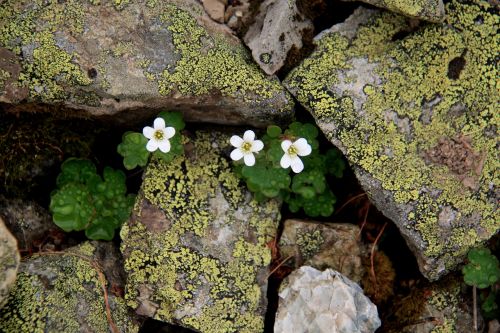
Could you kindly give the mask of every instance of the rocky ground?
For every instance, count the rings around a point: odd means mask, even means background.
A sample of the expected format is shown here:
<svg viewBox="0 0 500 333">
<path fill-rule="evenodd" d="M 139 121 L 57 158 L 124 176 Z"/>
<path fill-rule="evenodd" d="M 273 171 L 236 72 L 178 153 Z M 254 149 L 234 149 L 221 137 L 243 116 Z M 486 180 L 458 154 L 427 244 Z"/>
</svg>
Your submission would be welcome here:
<svg viewBox="0 0 500 333">
<path fill-rule="evenodd" d="M 464 283 L 460 270 L 470 249 L 486 244 L 499 257 L 498 133 L 500 26 L 499 4 L 495 1 L 465 0 L 368 0 L 361 2 L 326 0 L 305 0 L 25 1 L 6 0 L 0 3 L 0 286 L 0 332 L 376 332 L 474 332 L 500 332 L 495 310 L 486 312 L 473 306 L 472 289 Z M 81 232 L 65 233 L 53 223 L 48 207 L 62 161 L 73 156 L 91 159 L 100 171 L 106 165 L 123 169 L 116 147 L 125 131 L 140 131 L 161 110 L 180 111 L 188 124 L 183 131 L 185 155 L 169 162 L 153 157 L 145 168 L 126 171 L 128 190 L 137 194 L 132 214 L 112 241 L 88 241 Z M 315 122 L 321 131 L 319 146 L 339 148 L 348 167 L 340 179 L 328 179 L 337 199 L 333 215 L 315 220 L 289 210 L 279 199 L 257 202 L 231 167 L 229 137 L 251 127 L 260 135 L 270 123 L 285 126 L 293 120 Z M 478 290 L 480 303 L 490 294 L 498 299 L 498 283 L 490 290 Z"/>
</svg>

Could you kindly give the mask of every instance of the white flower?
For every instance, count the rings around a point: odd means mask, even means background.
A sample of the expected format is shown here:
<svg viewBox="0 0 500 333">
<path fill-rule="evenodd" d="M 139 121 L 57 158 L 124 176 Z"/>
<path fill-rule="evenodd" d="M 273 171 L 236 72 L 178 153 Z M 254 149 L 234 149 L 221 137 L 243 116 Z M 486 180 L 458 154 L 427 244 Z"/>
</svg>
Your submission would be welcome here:
<svg viewBox="0 0 500 333">
<path fill-rule="evenodd" d="M 307 140 L 303 138 L 299 138 L 294 142 L 287 140 L 282 141 L 281 146 L 285 153 L 281 159 L 280 162 L 281 167 L 286 169 L 291 166 L 294 173 L 299 173 L 303 170 L 304 166 L 302 160 L 297 156 L 306 156 L 310 154 L 312 150 L 311 146 L 307 142 Z"/>
<path fill-rule="evenodd" d="M 255 140 L 255 134 L 252 130 L 248 130 L 244 132 L 243 139 L 235 135 L 230 138 L 230 142 L 232 146 L 237 147 L 230 154 L 231 159 L 236 161 L 242 159 L 243 157 L 245 165 L 249 166 L 253 166 L 255 163 L 255 158 L 253 154 L 258 152 L 263 149 L 264 145 L 261 140 Z"/>
<path fill-rule="evenodd" d="M 154 128 L 147 126 L 143 128 L 143 135 L 149 140 L 146 146 L 146 149 L 151 152 L 153 152 L 158 149 L 163 152 L 166 153 L 170 151 L 171 147 L 169 139 L 175 135 L 175 129 L 172 127 L 166 127 L 164 119 L 159 117 L 154 120 Z"/>
</svg>

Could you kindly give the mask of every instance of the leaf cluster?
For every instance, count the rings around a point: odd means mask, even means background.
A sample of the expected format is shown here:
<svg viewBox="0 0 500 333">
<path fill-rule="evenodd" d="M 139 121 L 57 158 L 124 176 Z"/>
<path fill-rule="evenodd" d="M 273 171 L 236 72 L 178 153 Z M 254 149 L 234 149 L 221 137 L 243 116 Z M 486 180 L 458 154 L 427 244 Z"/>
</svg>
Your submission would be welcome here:
<svg viewBox="0 0 500 333">
<path fill-rule="evenodd" d="M 486 288 L 496 283 L 500 278 L 500 272 L 499 261 L 491 252 L 488 248 L 477 248 L 469 251 L 468 255 L 469 263 L 463 267 L 462 271 L 464 275 L 464 280 L 466 284 L 480 288 Z"/>
<path fill-rule="evenodd" d="M 340 154 L 336 149 L 329 149 L 324 153 L 320 153 L 318 138 L 319 131 L 315 125 L 309 123 L 293 122 L 284 132 L 280 127 L 273 125 L 268 127 L 266 133 L 262 138 L 264 149 L 256 155 L 256 162 L 254 166 L 245 166 L 240 162 L 236 162 L 235 171 L 246 183 L 249 190 L 253 192 L 257 201 L 278 197 L 288 204 L 290 211 L 295 212 L 303 209 L 306 214 L 311 217 L 332 215 L 336 199 L 327 182 L 327 175 L 341 177 L 345 166 Z M 290 174 L 292 170 L 281 168 L 280 161 L 284 153 L 281 147 L 281 141 L 286 140 L 294 141 L 300 138 L 305 138 L 312 149 L 311 155 L 300 157 L 304 164 L 304 170 L 298 174 Z"/>
<path fill-rule="evenodd" d="M 183 154 L 183 146 L 180 131 L 184 129 L 185 125 L 181 112 L 170 112 L 164 111 L 157 115 L 164 119 L 167 126 L 175 128 L 176 134 L 170 139 L 171 149 L 168 153 L 164 153 L 158 150 L 152 153 L 147 150 L 146 147 L 148 140 L 142 133 L 134 132 L 130 131 L 123 134 L 122 141 L 117 147 L 117 151 L 123 158 L 123 164 L 128 171 L 138 166 L 142 167 L 146 166 L 150 155 L 154 155 L 168 162 L 177 156 Z"/>
<path fill-rule="evenodd" d="M 69 158 L 62 164 L 60 173 L 57 179 L 57 189 L 51 194 L 50 210 L 53 215 L 53 222 L 66 232 L 84 230 L 87 237 L 94 240 L 111 240 L 114 236 L 115 229 L 119 228 L 130 215 L 134 202 L 135 196 L 131 194 L 126 194 L 127 190 L 125 182 L 126 178 L 124 173 L 120 170 L 115 170 L 110 167 L 104 168 L 102 177 L 97 174 L 95 165 L 91 161 L 83 159 Z"/>
</svg>

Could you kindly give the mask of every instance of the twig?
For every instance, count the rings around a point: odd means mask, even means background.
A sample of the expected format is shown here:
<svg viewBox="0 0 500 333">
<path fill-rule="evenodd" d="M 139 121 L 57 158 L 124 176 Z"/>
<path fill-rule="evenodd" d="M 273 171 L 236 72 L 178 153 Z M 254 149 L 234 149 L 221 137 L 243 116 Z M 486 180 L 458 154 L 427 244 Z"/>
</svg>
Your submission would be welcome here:
<svg viewBox="0 0 500 333">
<path fill-rule="evenodd" d="M 476 287 L 474 284 L 473 289 L 473 320 L 474 332 L 477 332 L 477 294 Z"/>
<path fill-rule="evenodd" d="M 368 215 L 369 213 L 370 205 L 368 205 L 367 209 L 366 207 L 366 212 L 364 216 L 363 222 L 360 228 L 358 235 L 358 240 L 361 235 L 363 229 L 366 224 Z"/>
<path fill-rule="evenodd" d="M 287 261 L 293 257 L 293 255 L 290 255 L 281 262 L 266 276 L 266 280 L 275 272 Z"/>
<path fill-rule="evenodd" d="M 382 228 L 378 234 L 372 246 L 371 251 L 370 259 L 371 263 L 371 273 L 373 280 L 374 284 L 378 283 L 377 282 L 374 267 L 374 257 L 375 247 L 384 231 L 387 225 L 387 222 L 385 222 Z"/>
<path fill-rule="evenodd" d="M 337 210 L 335 214 L 337 214 L 350 203 L 355 200 L 361 197 L 366 195 L 366 193 L 362 193 L 353 197 L 348 200 L 338 209 Z"/>
</svg>

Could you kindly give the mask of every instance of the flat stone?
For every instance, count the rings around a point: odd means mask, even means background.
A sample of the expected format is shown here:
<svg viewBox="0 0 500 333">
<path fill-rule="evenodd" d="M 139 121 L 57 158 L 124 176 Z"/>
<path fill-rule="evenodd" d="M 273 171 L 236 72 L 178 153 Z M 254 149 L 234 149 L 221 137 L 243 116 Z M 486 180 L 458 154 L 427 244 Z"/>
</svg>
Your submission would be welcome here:
<svg viewBox="0 0 500 333">
<path fill-rule="evenodd" d="M 224 22 L 225 7 L 224 3 L 220 0 L 203 0 L 202 2 L 205 10 L 210 17 L 217 22 L 222 23 Z"/>
<path fill-rule="evenodd" d="M 500 17 L 488 3 L 474 4 L 454 0 L 447 5 L 449 15 L 443 24 L 416 26 L 411 20 L 395 14 L 360 8 L 345 22 L 334 26 L 317 37 L 317 50 L 287 77 L 284 84 L 313 115 L 326 137 L 343 152 L 353 167 L 359 181 L 379 210 L 395 222 L 417 259 L 421 271 L 429 280 L 435 280 L 457 267 L 470 249 L 486 241 L 500 229 L 500 216 L 497 208 L 499 197 L 497 171 L 500 167 L 497 145 L 498 111 L 499 97 L 496 84 L 499 73 L 495 58 L 500 51 L 497 29 Z"/>
<path fill-rule="evenodd" d="M 63 252 L 46 252 L 35 255 L 21 263 L 15 286 L 9 296 L 7 305 L 0 310 L 0 332 L 60 332 L 65 333 L 82 332 L 139 332 L 139 327 L 137 319 L 127 308 L 123 299 L 114 295 L 111 291 L 112 286 L 119 287 L 117 273 L 121 268 L 117 250 L 113 250 L 112 243 L 88 242 Z M 104 294 L 103 288 L 107 288 L 107 298 Z"/>
<path fill-rule="evenodd" d="M 266 0 L 260 4 L 259 13 L 245 35 L 244 40 L 247 46 L 251 49 L 253 58 L 256 62 L 267 74 L 271 75 L 277 72 L 284 64 L 288 54 L 292 49 L 299 50 L 303 47 L 302 38 L 305 31 L 314 31 L 313 23 L 302 14 L 298 9 L 295 1 L 283 0 Z"/>
<path fill-rule="evenodd" d="M 359 283 L 364 275 L 364 269 L 362 263 L 362 257 L 364 253 L 363 247 L 360 240 L 360 229 L 355 225 L 343 223 L 331 223 L 311 221 L 305 221 L 293 219 L 289 219 L 284 221 L 283 231 L 279 241 L 279 247 L 281 258 L 290 258 L 286 261 L 286 265 L 295 269 L 305 265 L 313 267 L 319 270 L 330 268 L 339 272 L 354 282 Z"/>
<path fill-rule="evenodd" d="M 289 121 L 293 115 L 293 101 L 276 77 L 267 77 L 252 60 L 250 54 L 229 28 L 210 19 L 197 0 L 179 0 L 138 2 L 126 1 L 109 2 L 68 0 L 19 4 L 16 0 L 3 2 L 0 12 L 0 101 L 9 104 L 24 102 L 62 105 L 71 114 L 105 118 L 120 114 L 113 120 L 125 124 L 143 121 L 165 108 L 182 111 L 186 120 L 232 124 L 249 124 L 258 126 Z"/>
<path fill-rule="evenodd" d="M 206 333 L 241 332 L 262 332 L 267 301 L 266 294 L 271 253 L 267 243 L 275 239 L 279 218 L 280 203 L 273 201 L 259 203 L 253 201 L 251 193 L 242 185 L 230 166 L 228 157 L 231 150 L 229 135 L 216 131 L 198 131 L 185 146 L 186 156 L 180 157 L 168 163 L 157 159 L 151 160 L 145 171 L 143 183 L 131 218 L 121 231 L 122 250 L 125 260 L 125 268 L 128 275 L 126 293 L 127 304 L 139 314 Z"/>
<path fill-rule="evenodd" d="M 2 308 L 6 303 L 10 291 L 14 286 L 20 261 L 20 256 L 17 245 L 17 241 L 6 227 L 1 217 L 0 218 L 0 308 Z"/>
<path fill-rule="evenodd" d="M 284 281 L 279 294 L 280 300 L 274 328 L 274 333 L 303 332 L 310 332 L 327 333 L 338 332 L 361 333 L 373 333 L 381 324 L 377 311 L 377 307 L 364 295 L 362 290 L 358 285 L 334 270 L 328 269 L 323 272 L 308 266 L 304 266 L 289 275 Z"/>
<path fill-rule="evenodd" d="M 442 0 L 370 0 L 360 0 L 363 2 L 397 13 L 413 18 L 433 22 L 442 22 L 445 17 L 445 8 Z M 345 1 L 356 1 L 354 0 L 342 0 Z"/>
</svg>

